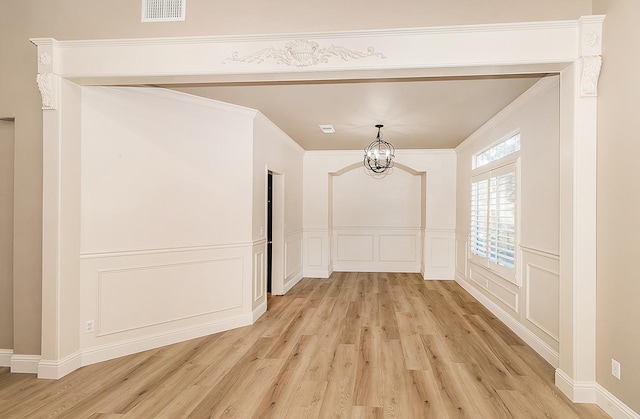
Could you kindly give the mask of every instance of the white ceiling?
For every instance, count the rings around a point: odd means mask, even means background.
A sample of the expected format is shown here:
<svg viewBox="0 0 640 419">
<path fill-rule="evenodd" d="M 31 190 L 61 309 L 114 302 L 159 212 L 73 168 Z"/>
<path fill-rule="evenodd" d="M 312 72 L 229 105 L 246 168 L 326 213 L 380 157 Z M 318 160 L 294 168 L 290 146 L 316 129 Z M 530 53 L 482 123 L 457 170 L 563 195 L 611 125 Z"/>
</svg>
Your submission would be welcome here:
<svg viewBox="0 0 640 419">
<path fill-rule="evenodd" d="M 542 74 L 515 76 L 426 78 L 272 83 L 259 84 L 253 83 L 176 86 L 165 86 L 179 91 L 259 110 L 306 150 L 345 150 L 362 149 L 374 139 L 377 132 L 375 124 L 384 124 L 383 138 L 399 149 L 425 149 L 454 148 L 479 127 L 539 80 Z M 318 124 L 332 124 L 335 128 L 336 134 L 323 134 Z"/>
</svg>

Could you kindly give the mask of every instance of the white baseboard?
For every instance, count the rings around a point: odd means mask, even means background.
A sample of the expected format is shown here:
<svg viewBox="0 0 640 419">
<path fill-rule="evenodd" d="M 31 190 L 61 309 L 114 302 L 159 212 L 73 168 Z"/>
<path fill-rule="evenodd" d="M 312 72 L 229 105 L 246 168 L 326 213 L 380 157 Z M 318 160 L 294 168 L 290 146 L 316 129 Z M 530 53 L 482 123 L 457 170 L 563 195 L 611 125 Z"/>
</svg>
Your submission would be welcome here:
<svg viewBox="0 0 640 419">
<path fill-rule="evenodd" d="M 453 274 L 441 275 L 427 274 L 423 273 L 423 277 L 425 281 L 436 280 L 440 281 L 445 280 L 454 280 L 454 278 Z"/>
<path fill-rule="evenodd" d="M 603 387 L 599 384 L 595 383 L 596 391 L 596 399 L 597 405 L 601 408 L 614 419 L 640 419 L 640 413 L 634 411 L 629 407 L 618 399 Z"/>
<path fill-rule="evenodd" d="M 287 278 L 287 282 L 284 285 L 284 294 L 288 293 L 303 277 L 303 274 L 301 269 L 294 274 Z"/>
<path fill-rule="evenodd" d="M 424 280 L 454 280 L 454 271 L 444 270 L 440 269 L 436 270 L 429 270 L 427 267 L 422 273 Z"/>
<path fill-rule="evenodd" d="M 10 361 L 11 373 L 25 373 L 36 374 L 38 371 L 38 365 L 40 361 L 41 357 L 40 355 L 27 355 L 13 354 Z"/>
<path fill-rule="evenodd" d="M 310 278 L 319 278 L 326 279 L 330 277 L 333 271 L 332 269 L 314 268 L 306 268 L 303 272 L 303 277 Z"/>
<path fill-rule="evenodd" d="M 58 379 L 81 367 L 82 367 L 82 355 L 81 351 L 78 351 L 60 360 L 41 360 L 38 365 L 38 378 L 43 379 Z"/>
<path fill-rule="evenodd" d="M 558 367 L 555 372 L 555 384 L 573 403 L 596 403 L 596 397 L 595 382 L 581 382 L 575 381 L 567 374 Z"/>
<path fill-rule="evenodd" d="M 559 357 L 558 353 L 541 339 L 510 315 L 485 295 L 479 291 L 472 285 L 467 282 L 460 275 L 456 274 L 455 277 L 456 282 L 460 285 L 504 323 L 515 333 L 548 362 L 557 369 L 559 363 Z"/>
<path fill-rule="evenodd" d="M 572 402 L 579 403 L 595 403 L 614 419 L 640 419 L 640 414 L 634 411 L 599 384 L 595 382 L 576 382 L 560 369 L 557 369 L 555 375 L 555 384 Z"/>
<path fill-rule="evenodd" d="M 257 321 L 267 310 L 267 303 L 268 302 L 264 301 L 255 309 L 254 309 L 252 314 L 253 316 L 253 322 Z"/>
<path fill-rule="evenodd" d="M 11 358 L 13 354 L 13 350 L 9 349 L 0 349 L 0 367 L 10 367 L 11 365 Z"/>
<path fill-rule="evenodd" d="M 421 271 L 419 265 L 414 263 L 396 263 L 384 265 L 380 264 L 374 267 L 369 264 L 364 264 L 359 262 L 357 263 L 338 263 L 334 264 L 333 270 L 339 272 L 374 272 L 413 273 L 420 273 Z"/>
</svg>

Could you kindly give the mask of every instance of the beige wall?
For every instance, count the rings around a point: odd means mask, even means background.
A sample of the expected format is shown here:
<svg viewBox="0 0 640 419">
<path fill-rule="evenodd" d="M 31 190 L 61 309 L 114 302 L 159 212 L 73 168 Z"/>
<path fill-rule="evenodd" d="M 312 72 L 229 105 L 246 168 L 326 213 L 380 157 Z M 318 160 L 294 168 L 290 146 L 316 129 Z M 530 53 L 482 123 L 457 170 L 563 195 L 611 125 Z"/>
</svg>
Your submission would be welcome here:
<svg viewBox="0 0 640 419">
<path fill-rule="evenodd" d="M 640 331 L 637 321 L 640 317 L 640 282 L 637 277 L 635 262 L 637 258 L 640 205 L 637 183 L 640 174 L 638 159 L 640 152 L 638 112 L 640 108 L 640 59 L 634 46 L 640 45 L 640 29 L 636 23 L 640 13 L 640 3 L 636 0 L 595 0 L 593 12 L 606 14 L 603 37 L 603 67 L 600 79 L 598 103 L 597 228 L 597 381 L 635 411 L 640 412 Z M 611 374 L 611 357 L 621 362 L 621 380 L 617 380 Z"/>
<path fill-rule="evenodd" d="M 13 201 L 14 187 L 13 182 L 14 138 L 14 122 L 10 120 L 0 120 L 0 349 L 13 349 Z"/>
</svg>

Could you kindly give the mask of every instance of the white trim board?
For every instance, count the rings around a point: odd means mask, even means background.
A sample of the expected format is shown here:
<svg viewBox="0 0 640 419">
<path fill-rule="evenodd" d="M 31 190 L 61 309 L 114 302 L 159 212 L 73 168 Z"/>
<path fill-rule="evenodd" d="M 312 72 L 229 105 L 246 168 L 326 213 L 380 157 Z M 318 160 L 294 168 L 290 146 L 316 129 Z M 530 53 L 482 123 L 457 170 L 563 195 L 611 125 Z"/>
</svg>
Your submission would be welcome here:
<svg viewBox="0 0 640 419">
<path fill-rule="evenodd" d="M 599 384 L 596 382 L 576 382 L 560 369 L 557 369 L 555 373 L 555 383 L 558 388 L 573 401 L 577 403 L 593 403 L 597 405 L 614 419 L 640 419 L 640 414 L 634 411 Z"/>
<path fill-rule="evenodd" d="M 0 367 L 10 367 L 11 365 L 11 358 L 13 354 L 13 350 L 9 349 L 0 349 Z"/>
<path fill-rule="evenodd" d="M 38 369 L 38 365 L 41 359 L 41 355 L 29 355 L 13 354 L 11 357 L 11 373 L 28 373 L 33 374 L 37 373 Z"/>
</svg>

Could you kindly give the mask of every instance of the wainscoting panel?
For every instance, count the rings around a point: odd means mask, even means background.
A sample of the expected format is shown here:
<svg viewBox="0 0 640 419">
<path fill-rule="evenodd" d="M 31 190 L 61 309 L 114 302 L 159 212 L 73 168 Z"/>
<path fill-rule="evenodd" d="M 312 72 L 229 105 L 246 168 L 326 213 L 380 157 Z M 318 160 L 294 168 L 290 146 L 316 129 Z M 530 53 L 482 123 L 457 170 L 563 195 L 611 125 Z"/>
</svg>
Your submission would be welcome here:
<svg viewBox="0 0 640 419">
<path fill-rule="evenodd" d="M 297 232 L 295 233 L 287 234 L 284 239 L 285 241 L 285 266 L 284 293 L 288 292 L 303 276 L 303 262 L 302 258 L 303 252 L 303 236 L 302 232 Z"/>
<path fill-rule="evenodd" d="M 432 230 L 426 229 L 424 241 L 425 243 L 424 267 L 425 271 L 424 273 L 425 279 L 450 280 L 454 278 L 456 255 L 455 256 L 456 246 L 456 235 L 454 230 Z"/>
<path fill-rule="evenodd" d="M 80 318 L 80 337 L 83 365 L 169 344 L 253 323 L 255 305 L 260 305 L 267 296 L 263 287 L 264 244 L 248 243 L 194 248 L 154 249 L 126 252 L 109 252 L 80 255 L 81 295 Z M 95 332 L 85 332 L 85 322 L 95 322 Z"/>
<path fill-rule="evenodd" d="M 415 235 L 383 235 L 385 234 L 379 236 L 380 253 L 380 261 L 387 262 L 414 262 L 418 257 L 416 245 L 416 239 Z"/>
<path fill-rule="evenodd" d="M 523 258 L 523 271 L 525 302 L 525 309 L 523 315 L 524 324 L 528 328 L 551 346 L 557 350 L 559 339 L 559 259 L 557 255 L 523 247 L 521 247 Z"/>
<path fill-rule="evenodd" d="M 470 262 L 469 267 L 469 278 L 471 282 L 482 288 L 482 290 L 492 297 L 494 301 L 514 317 L 518 317 L 519 303 L 519 288 L 490 270 Z"/>
<path fill-rule="evenodd" d="M 265 254 L 264 250 L 265 242 L 261 241 L 259 245 L 254 245 L 253 254 L 253 303 L 254 307 L 265 299 L 265 290 L 266 284 L 265 273 L 266 269 L 265 262 Z"/>
<path fill-rule="evenodd" d="M 296 275 L 302 268 L 302 233 L 296 233 L 285 236 L 285 278 L 289 278 L 293 275 Z"/>
<path fill-rule="evenodd" d="M 328 230 L 324 229 L 314 229 L 310 230 L 304 230 L 302 237 L 303 273 L 304 277 L 317 278 L 328 278 L 331 274 L 333 269 L 331 261 L 330 242 L 330 235 Z"/>
<path fill-rule="evenodd" d="M 336 252 L 336 263 L 341 264 L 351 262 L 374 262 L 374 240 L 375 234 L 353 234 L 334 232 L 336 238 L 335 242 L 337 247 Z"/>
<path fill-rule="evenodd" d="M 420 272 L 422 263 L 422 232 L 420 228 L 375 228 L 371 227 L 351 228 L 334 228 L 333 231 L 332 250 L 333 270 L 340 271 L 385 272 Z"/>
<path fill-rule="evenodd" d="M 468 260 L 467 258 L 468 240 L 468 234 L 458 234 L 457 232 L 455 242 L 455 271 L 458 275 L 467 277 Z"/>
<path fill-rule="evenodd" d="M 308 243 L 307 250 L 307 265 L 311 267 L 322 267 L 322 253 L 323 246 L 321 237 L 309 237 L 307 243 Z"/>
<path fill-rule="evenodd" d="M 98 273 L 99 290 L 98 299 L 98 336 L 121 332 L 129 330 L 241 307 L 242 303 L 242 284 L 238 282 L 227 284 L 228 279 L 242 277 L 243 264 L 241 258 L 201 261 L 171 265 L 139 267 L 102 271 Z"/>
<path fill-rule="evenodd" d="M 522 278 L 522 285 L 518 285 L 510 279 L 502 278 L 498 273 L 467 260 L 466 239 L 465 234 L 456 234 L 456 280 L 495 314 L 554 366 L 558 366 L 559 338 L 559 270 L 560 260 L 559 255 L 545 251 L 520 245 L 517 277 Z"/>
</svg>

